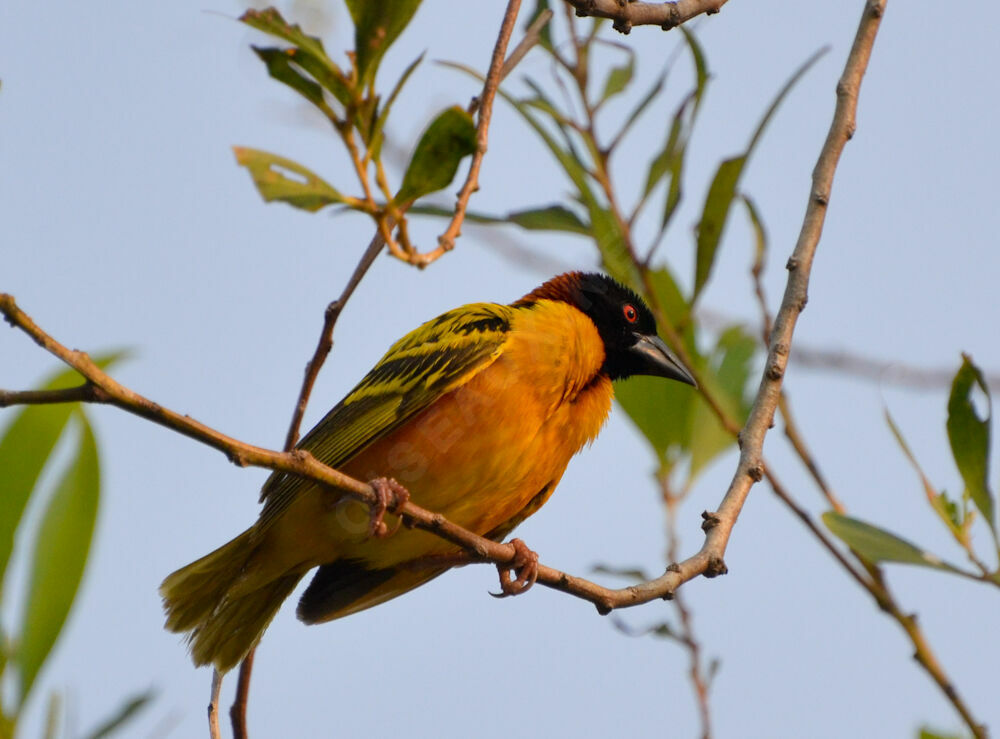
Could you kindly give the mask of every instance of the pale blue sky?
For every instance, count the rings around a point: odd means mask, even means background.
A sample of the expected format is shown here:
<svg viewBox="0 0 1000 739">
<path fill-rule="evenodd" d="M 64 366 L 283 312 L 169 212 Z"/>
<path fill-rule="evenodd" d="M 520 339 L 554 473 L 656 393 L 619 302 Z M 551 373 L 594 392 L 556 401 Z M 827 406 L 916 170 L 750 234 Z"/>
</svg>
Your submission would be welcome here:
<svg viewBox="0 0 1000 739">
<path fill-rule="evenodd" d="M 235 21 L 240 5 L 32 2 L 9 0 L 0 9 L 0 288 L 66 345 L 92 351 L 127 345 L 136 352 L 114 375 L 135 390 L 246 441 L 278 448 L 326 305 L 340 290 L 371 233 L 368 221 L 263 204 L 228 147 L 249 145 L 300 160 L 337 184 L 347 180 L 337 142 L 266 73 L 247 45 L 261 40 Z M 993 295 L 997 282 L 997 47 L 993 36 L 1000 10 L 985 3 L 949 19 L 937 3 L 890 2 L 862 93 L 857 135 L 844 151 L 797 341 L 922 366 L 957 367 L 961 350 L 989 369 L 1000 367 Z M 543 736 L 564 735 L 697 736 L 698 722 L 683 651 L 672 643 L 620 636 L 591 606 L 540 588 L 518 599 L 494 601 L 495 571 L 471 566 L 377 609 L 328 625 L 306 628 L 283 608 L 258 653 L 249 717 L 254 736 Z M 711 696 L 718 737 L 911 735 L 922 722 L 957 730 L 954 712 L 910 658 L 911 647 L 763 486 L 754 490 L 730 543 L 728 577 L 684 586 L 705 651 L 722 662 Z M 235 469 L 220 454 L 112 408 L 93 408 L 104 460 L 104 503 L 84 590 L 40 687 L 67 691 L 75 734 L 92 727 L 130 693 L 154 685 L 157 701 L 133 727 L 136 736 L 201 736 L 210 672 L 193 670 L 178 636 L 164 632 L 157 587 L 163 576 L 250 525 L 264 471 Z M 834 86 L 853 36 L 862 2 L 811 3 L 735 0 L 697 26 L 713 75 L 688 164 L 687 201 L 661 254 L 686 281 L 691 272 L 691 227 L 716 162 L 742 149 L 761 113 L 793 69 L 820 46 L 833 47 L 790 95 L 751 162 L 743 188 L 756 199 L 771 236 L 770 298 L 776 306 L 808 191 L 809 176 L 832 112 Z M 945 447 L 944 391 L 922 394 L 793 367 L 786 384 L 802 425 L 832 484 L 851 510 L 957 559 L 881 418 L 887 402 L 934 482 L 954 492 L 961 486 Z M 585 575 L 595 562 L 661 568 L 664 544 L 649 452 L 618 411 L 597 443 L 573 462 L 553 500 L 518 532 L 552 566 Z M 487 231 L 468 227 L 456 250 L 424 272 L 381 258 L 347 309 L 306 419 L 307 427 L 348 390 L 395 338 L 443 310 L 474 300 L 511 301 L 548 277 L 497 253 Z M 906 609 L 917 611 L 946 668 L 980 719 L 1000 726 L 996 689 L 996 592 L 932 573 L 890 566 L 890 579 Z M 560 200 L 567 190 L 536 143 L 507 108 L 499 104 L 475 207 L 493 212 Z M 503 4 L 426 2 L 381 71 L 384 85 L 420 52 L 485 68 Z M 746 277 L 753 246 L 741 213 L 735 214 L 703 306 L 747 321 L 757 317 Z M 475 93 L 467 78 L 425 62 L 399 101 L 391 130 L 410 143 L 435 111 Z M 0 331 L 0 388 L 27 388 L 55 364 L 18 332 Z M 680 514 L 685 553 L 700 544 L 700 512 L 718 503 L 735 463 L 731 453 L 711 467 Z M 647 151 L 661 146 L 668 108 L 663 106 L 637 126 L 635 144 L 618 162 L 623 191 L 643 180 Z M 622 36 L 608 35 L 637 49 L 643 91 L 681 37 L 644 27 Z M 502 235 L 570 267 L 594 266 L 588 244 L 511 230 Z M 822 503 L 777 430 L 765 447 L 786 485 L 816 514 Z M 658 622 L 672 612 L 662 603 L 621 614 L 634 625 Z M 337 4 L 326 48 L 339 57 L 346 36 L 345 13 Z M 690 69 L 682 60 L 670 79 L 673 100 L 689 87 Z M 518 72 L 545 76 L 548 63 L 530 55 Z M 439 222 L 414 228 L 423 244 L 434 244 Z"/>
</svg>

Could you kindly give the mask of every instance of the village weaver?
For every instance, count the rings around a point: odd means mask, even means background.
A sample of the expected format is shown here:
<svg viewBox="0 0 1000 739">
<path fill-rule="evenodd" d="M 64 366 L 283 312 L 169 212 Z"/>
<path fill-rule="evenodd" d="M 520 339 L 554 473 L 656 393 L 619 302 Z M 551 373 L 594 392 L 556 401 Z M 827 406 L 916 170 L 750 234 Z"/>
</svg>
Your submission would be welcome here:
<svg viewBox="0 0 1000 739">
<path fill-rule="evenodd" d="M 637 294 L 604 275 L 574 272 L 553 278 L 510 305 L 475 303 L 452 310 L 426 323 L 396 342 L 361 382 L 306 435 L 298 445 L 320 461 L 358 479 L 370 480 L 383 499 L 412 501 L 479 535 L 499 541 L 547 502 L 573 455 L 594 439 L 610 414 L 614 381 L 643 373 L 694 384 L 691 374 L 658 337 L 652 312 Z M 459 547 L 423 530 L 404 528 L 387 538 L 381 511 L 374 519 L 367 505 L 293 475 L 275 471 L 262 487 L 263 509 L 256 523 L 229 543 L 168 576 L 161 586 L 169 631 L 187 632 L 194 663 L 228 671 L 255 645 L 280 606 L 307 572 L 319 568 L 299 601 L 297 616 L 308 624 L 329 621 L 377 605 L 417 587 L 449 569 L 448 558 L 460 553 Z M 534 554 L 516 539 L 518 581 L 510 592 L 531 584 Z"/>
</svg>

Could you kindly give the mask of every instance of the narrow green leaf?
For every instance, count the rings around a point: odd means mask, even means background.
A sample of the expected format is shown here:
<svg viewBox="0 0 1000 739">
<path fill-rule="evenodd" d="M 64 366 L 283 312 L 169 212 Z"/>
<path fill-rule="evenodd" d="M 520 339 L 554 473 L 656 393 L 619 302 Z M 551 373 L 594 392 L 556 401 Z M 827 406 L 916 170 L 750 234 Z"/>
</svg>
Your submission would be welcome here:
<svg viewBox="0 0 1000 739">
<path fill-rule="evenodd" d="M 764 225 L 754 201 L 747 195 L 741 193 L 740 198 L 744 205 L 754 233 L 755 241 L 755 249 L 753 267 L 754 271 L 758 273 L 763 270 L 767 251 L 768 239 Z"/>
<path fill-rule="evenodd" d="M 127 699 L 117 711 L 99 726 L 90 733 L 86 735 L 85 739 L 104 739 L 114 734 L 132 719 L 154 699 L 155 691 L 151 689 L 135 695 Z"/>
<path fill-rule="evenodd" d="M 637 376 L 615 384 L 615 397 L 619 404 L 650 444 L 666 473 L 690 450 L 693 411 L 698 395 L 682 383 L 665 382 L 660 378 Z M 665 314 L 666 319 L 676 326 L 683 322 L 688 312 L 688 306 L 670 271 L 666 267 L 652 271 L 649 276 L 654 293 L 653 300 Z M 685 337 L 685 347 L 693 361 L 699 369 L 705 362 L 695 349 L 694 327 L 689 324 Z"/>
<path fill-rule="evenodd" d="M 690 51 L 695 72 L 695 86 L 694 90 L 695 114 L 700 106 L 710 76 L 705 56 L 701 46 L 696 37 L 686 26 L 680 26 L 680 30 Z"/>
<path fill-rule="evenodd" d="M 757 346 L 756 342 L 741 326 L 731 326 L 721 334 L 709 359 L 707 370 L 702 372 L 702 378 L 706 388 L 731 418 L 742 424 L 749 411 L 747 387 Z M 693 480 L 710 462 L 727 449 L 734 446 L 736 441 L 721 423 L 712 409 L 698 396 L 695 402 L 691 422 L 689 481 Z"/>
<path fill-rule="evenodd" d="M 247 168 L 259 192 L 266 202 L 280 201 L 301 209 L 314 212 L 328 205 L 345 202 L 343 196 L 334 188 L 313 172 L 291 160 L 263 151 L 242 147 L 232 147 L 238 164 Z M 296 179 L 287 175 L 297 175 Z"/>
<path fill-rule="evenodd" d="M 551 23 L 547 23 L 541 30 L 539 34 L 539 46 L 550 52 L 553 50 L 553 46 L 551 36 Z M 543 12 L 549 11 L 549 3 L 545 0 L 537 0 L 534 10 L 523 27 L 528 29 Z"/>
<path fill-rule="evenodd" d="M 614 96 L 624 91 L 633 78 L 635 67 L 634 51 L 628 50 L 628 61 L 623 65 L 611 68 L 607 76 L 598 104 L 602 104 Z"/>
<path fill-rule="evenodd" d="M 736 192 L 737 185 L 747 159 L 746 154 L 725 160 L 719 165 L 711 184 L 705 202 L 697 231 L 697 242 L 696 265 L 692 302 L 696 300 L 709 278 L 733 198 Z"/>
<path fill-rule="evenodd" d="M 947 497 L 944 492 L 938 493 L 933 486 L 921 467 L 887 408 L 884 408 L 884 417 L 894 437 L 901 449 L 920 479 L 925 495 L 934 510 L 942 521 L 960 541 L 964 539 L 963 522 L 957 505 Z"/>
<path fill-rule="evenodd" d="M 287 85 L 318 107 L 322 108 L 326 106 L 320 85 L 313 81 L 308 79 L 292 65 L 289 50 L 271 47 L 267 48 L 252 46 L 252 49 L 265 64 L 271 77 Z"/>
<path fill-rule="evenodd" d="M 35 536 L 28 577 L 28 589 L 21 623 L 21 632 L 14 658 L 20 679 L 19 705 L 23 706 L 29 696 L 36 678 L 65 623 L 81 581 L 91 542 L 99 501 L 100 474 L 97 448 L 91 427 L 81 412 L 79 417 L 81 430 L 78 450 L 72 463 L 65 471 L 46 507 Z"/>
<path fill-rule="evenodd" d="M 397 205 L 406 205 L 425 195 L 442 189 L 451 183 L 462 159 L 475 151 L 477 146 L 476 127 L 470 115 L 461 108 L 455 106 L 445 110 L 435 118 L 421 136 L 405 173 L 401 187 L 394 200 Z"/>
<path fill-rule="evenodd" d="M 393 104 L 409 78 L 422 61 L 425 54 L 421 53 L 404 71 L 400 78 L 398 79 L 385 103 L 381 108 L 375 121 L 373 129 L 372 142 L 373 158 L 378 160 L 384 140 L 384 128 Z"/>
<path fill-rule="evenodd" d="M 355 26 L 356 62 L 360 84 L 364 87 L 374 82 L 378 67 L 385 53 L 408 25 L 420 4 L 420 0 L 345 0 Z"/>
<path fill-rule="evenodd" d="M 263 10 L 248 10 L 240 17 L 240 21 L 258 30 L 291 43 L 295 48 L 284 50 L 289 59 L 313 77 L 317 83 L 329 91 L 342 104 L 346 107 L 354 97 L 350 83 L 336 64 L 329 59 L 320 40 L 303 32 L 297 24 L 289 24 L 274 7 L 270 7 Z"/>
<path fill-rule="evenodd" d="M 918 735 L 918 739 L 966 739 L 965 735 L 949 732 L 936 730 L 925 726 L 920 729 Z"/>
<path fill-rule="evenodd" d="M 629 251 L 625 235 L 621 226 L 610 210 L 595 205 L 591 210 L 590 215 L 592 226 L 592 234 L 602 258 L 602 265 L 605 271 L 615 279 L 633 289 L 641 292 L 641 276 L 634 260 Z"/>
<path fill-rule="evenodd" d="M 64 403 L 60 404 L 29 406 L 12 413 L 9 424 L 0 438 L 0 509 L 0 592 L 13 547 L 15 532 L 34 487 L 76 404 Z M 57 372 L 41 384 L 41 389 L 58 389 L 71 387 L 84 383 L 84 378 L 71 368 Z M 91 358 L 103 370 L 126 356 L 126 351 L 117 351 Z"/>
<path fill-rule="evenodd" d="M 776 96 L 762 118 L 754 132 L 747 148 L 741 155 L 723 161 L 717 170 L 706 197 L 697 231 L 697 244 L 694 287 L 691 303 L 696 301 L 710 276 L 738 184 L 746 164 L 768 124 L 781 103 L 797 82 L 826 50 L 822 50 L 808 59 L 789 79 Z"/>
<path fill-rule="evenodd" d="M 472 211 L 466 213 L 466 221 L 484 224 L 515 224 L 527 230 L 569 232 L 587 236 L 591 236 L 591 229 L 575 212 L 558 203 L 547 206 L 510 212 L 505 215 L 496 216 Z M 447 218 L 451 218 L 454 212 L 450 209 L 436 206 L 415 206 L 409 209 L 410 214 L 435 216 Z"/>
<path fill-rule="evenodd" d="M 954 459 L 970 496 L 992 530 L 996 532 L 993 495 L 989 488 L 988 477 L 991 411 L 989 390 L 979 369 L 967 355 L 963 355 L 963 363 L 954 378 L 948 403 L 947 431 Z M 987 403 L 986 418 L 979 418 L 970 398 L 974 386 L 978 386 L 985 395 Z"/>
<path fill-rule="evenodd" d="M 918 565 L 946 571 L 957 572 L 957 568 L 946 563 L 936 556 L 885 530 L 851 517 L 832 511 L 822 514 L 822 520 L 829 530 L 852 549 L 873 563 L 886 562 L 894 562 Z"/>
</svg>

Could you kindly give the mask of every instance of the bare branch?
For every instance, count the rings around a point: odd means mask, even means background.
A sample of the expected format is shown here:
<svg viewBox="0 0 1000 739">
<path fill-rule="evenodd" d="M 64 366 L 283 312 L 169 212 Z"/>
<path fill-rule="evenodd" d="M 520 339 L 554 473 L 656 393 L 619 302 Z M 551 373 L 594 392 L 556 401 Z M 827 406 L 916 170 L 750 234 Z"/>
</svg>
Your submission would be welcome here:
<svg viewBox="0 0 1000 739">
<path fill-rule="evenodd" d="M 460 234 L 468 203 L 472 193 L 478 190 L 478 177 L 482 162 L 488 146 L 488 134 L 494 99 L 504 73 L 506 51 L 520 7 L 520 0 L 509 0 L 494 49 L 490 65 L 481 95 L 470 106 L 470 113 L 478 109 L 477 138 L 477 145 L 471 161 L 466 179 L 457 197 L 454 214 L 447 229 L 438 239 L 439 244 L 437 248 L 419 257 L 419 266 L 425 266 L 454 248 L 455 240 Z M 513 65 L 506 69 L 508 73 Z"/>
<path fill-rule="evenodd" d="M 612 19 L 614 29 L 624 34 L 628 34 L 633 26 L 646 25 L 658 25 L 664 30 L 670 30 L 702 14 L 710 15 L 718 13 L 727 0 L 677 0 L 673 2 L 634 2 L 630 0 L 565 0 L 567 4 L 574 8 L 577 16 L 582 17 L 593 16 Z"/>
<path fill-rule="evenodd" d="M 352 274 L 341 295 L 327 306 L 324 318 L 324 323 L 316 349 L 306 367 L 304 379 L 285 441 L 285 451 L 290 451 L 297 443 L 302 419 L 314 384 L 319 372 L 333 345 L 332 335 L 336 323 L 343 309 L 358 285 L 386 243 L 381 233 L 376 233 Z"/>
</svg>

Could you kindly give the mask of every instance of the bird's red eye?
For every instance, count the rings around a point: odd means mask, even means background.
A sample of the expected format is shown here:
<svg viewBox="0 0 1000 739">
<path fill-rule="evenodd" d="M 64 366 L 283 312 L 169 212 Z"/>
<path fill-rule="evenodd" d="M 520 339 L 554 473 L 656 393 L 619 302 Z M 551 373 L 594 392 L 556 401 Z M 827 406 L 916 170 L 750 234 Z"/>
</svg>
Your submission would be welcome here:
<svg viewBox="0 0 1000 739">
<path fill-rule="evenodd" d="M 632 323 L 636 323 L 638 319 L 638 313 L 636 309 L 633 305 L 629 304 L 625 304 L 623 308 L 623 313 L 625 318 L 627 322 Z"/>
</svg>

